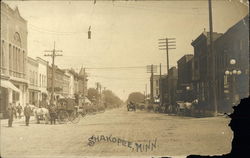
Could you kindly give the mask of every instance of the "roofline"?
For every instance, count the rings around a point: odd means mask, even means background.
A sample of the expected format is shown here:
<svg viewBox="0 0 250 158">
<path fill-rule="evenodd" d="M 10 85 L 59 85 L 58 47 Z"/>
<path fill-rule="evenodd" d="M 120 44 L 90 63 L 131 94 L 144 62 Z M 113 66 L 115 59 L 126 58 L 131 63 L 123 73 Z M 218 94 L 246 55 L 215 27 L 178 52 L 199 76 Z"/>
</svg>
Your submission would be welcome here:
<svg viewBox="0 0 250 158">
<path fill-rule="evenodd" d="M 6 9 L 10 9 L 12 12 L 16 12 L 16 10 L 17 10 L 19 14 L 19 18 L 24 22 L 27 24 L 27 20 L 23 18 L 20 14 L 18 7 L 17 5 L 15 9 L 14 9 L 11 7 L 6 3 L 1 1 L 1 8 L 2 6 L 6 8 Z M 2 9 L 1 10 L 2 12 Z"/>
<path fill-rule="evenodd" d="M 49 62 L 39 57 L 36 57 L 36 60 L 41 63 L 46 65 L 50 63 Z"/>
</svg>

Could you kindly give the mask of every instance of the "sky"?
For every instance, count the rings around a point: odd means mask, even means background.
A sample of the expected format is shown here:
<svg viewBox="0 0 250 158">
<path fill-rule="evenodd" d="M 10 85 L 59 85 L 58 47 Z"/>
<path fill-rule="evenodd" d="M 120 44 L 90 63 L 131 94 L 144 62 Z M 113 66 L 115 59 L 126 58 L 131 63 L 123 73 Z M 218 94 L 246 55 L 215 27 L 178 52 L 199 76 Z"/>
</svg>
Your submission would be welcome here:
<svg viewBox="0 0 250 158">
<path fill-rule="evenodd" d="M 193 54 L 192 40 L 196 39 L 204 30 L 209 32 L 208 17 L 208 3 L 206 0 L 198 1 L 114 1 L 97 1 L 95 5 L 93 1 L 13 1 L 3 0 L 13 8 L 17 6 L 22 17 L 28 21 L 28 56 L 33 58 L 40 57 L 51 63 L 51 59 L 44 56 L 46 50 L 52 50 L 55 41 L 57 50 L 62 50 L 63 56 L 57 57 L 55 63 L 61 68 L 73 68 L 77 71 L 84 66 L 89 77 L 88 87 L 96 87 L 95 82 L 100 82 L 102 86 L 113 91 L 116 95 L 125 100 L 131 92 L 140 92 L 144 93 L 147 84 L 147 93 L 149 93 L 149 82 L 150 74 L 147 73 L 146 66 L 152 64 L 157 65 L 162 64 L 162 73 L 166 73 L 166 52 L 158 49 L 158 39 L 163 38 L 176 38 L 176 49 L 170 50 L 169 54 L 170 66 L 176 66 L 179 59 L 185 54 Z M 233 0 L 213 0 L 213 26 L 214 32 L 223 33 L 245 16 L 248 12 L 248 8 Z M 87 33 L 90 25 L 91 26 L 92 38 L 88 39 Z M 156 74 L 159 74 L 159 68 Z"/>
</svg>

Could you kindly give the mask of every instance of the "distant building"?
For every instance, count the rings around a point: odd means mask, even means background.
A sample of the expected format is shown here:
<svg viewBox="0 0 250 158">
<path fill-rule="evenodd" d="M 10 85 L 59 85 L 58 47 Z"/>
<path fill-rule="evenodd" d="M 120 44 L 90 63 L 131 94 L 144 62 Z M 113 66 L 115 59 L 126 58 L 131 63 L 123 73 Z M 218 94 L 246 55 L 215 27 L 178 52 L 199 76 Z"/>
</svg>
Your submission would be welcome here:
<svg viewBox="0 0 250 158">
<path fill-rule="evenodd" d="M 63 78 L 63 82 L 62 95 L 67 98 L 70 97 L 70 91 L 69 87 L 70 83 L 70 75 L 68 75 L 64 73 Z"/>
<path fill-rule="evenodd" d="M 169 69 L 168 82 L 168 104 L 171 105 L 175 105 L 177 100 L 176 89 L 177 91 L 177 84 L 178 76 L 178 72 L 176 67 L 172 67 Z"/>
<path fill-rule="evenodd" d="M 193 56 L 192 54 L 189 54 L 185 55 L 177 61 L 178 67 L 178 77 L 177 90 L 178 100 L 181 101 L 189 101 L 189 102 L 193 100 L 195 98 L 191 97 L 191 96 L 190 92 L 193 91 L 192 79 L 193 69 Z"/>
<path fill-rule="evenodd" d="M 65 97 L 63 95 L 63 89 L 65 82 L 64 71 L 60 69 L 55 65 L 55 75 L 54 80 L 55 78 L 54 83 L 54 97 L 57 99 Z M 47 89 L 49 93 L 49 99 L 51 99 L 52 85 L 52 66 L 49 66 L 48 64 L 47 73 Z"/>
<path fill-rule="evenodd" d="M 85 99 L 87 96 L 87 84 L 88 80 L 87 77 L 88 77 L 85 71 L 85 68 L 81 68 L 80 73 L 79 71 L 78 84 L 78 88 L 80 96 L 83 100 L 83 103 L 85 103 Z"/>
<path fill-rule="evenodd" d="M 40 90 L 38 84 L 38 62 L 34 59 L 30 57 L 28 57 L 27 67 L 28 75 L 29 84 L 28 85 L 28 92 L 29 104 L 35 105 L 38 106 L 39 102 L 39 98 Z"/>
<path fill-rule="evenodd" d="M 168 87 L 169 86 L 168 83 L 168 75 L 162 75 L 160 81 L 160 91 L 161 105 L 165 105 L 166 106 L 169 102 Z"/>
<path fill-rule="evenodd" d="M 75 72 L 72 70 L 67 70 L 69 69 L 65 70 L 65 74 L 69 76 L 69 96 L 70 98 L 74 98 L 75 96 L 75 89 L 74 91 L 75 87 L 75 81 L 76 77 L 75 76 Z"/>
<path fill-rule="evenodd" d="M 44 60 L 41 58 L 37 57 L 36 59 L 38 64 L 38 85 L 40 93 L 39 92 L 38 99 L 40 101 L 47 101 L 48 97 L 47 86 L 47 72 L 48 62 Z"/>
<path fill-rule="evenodd" d="M 27 62 L 27 21 L 22 18 L 17 7 L 14 10 L 7 5 L 3 2 L 1 2 L 1 51 L 0 55 L 1 59 L 0 63 L 1 77 L 1 89 L 0 102 L 1 106 L 0 111 L 0 118 L 7 116 L 7 107 L 9 103 L 15 103 L 15 104 L 19 103 L 23 106 L 27 103 L 27 88 L 28 84 L 27 75 L 27 70 L 26 66 Z"/>
<path fill-rule="evenodd" d="M 160 75 L 153 75 L 152 77 L 151 75 L 150 82 L 150 87 L 151 97 L 151 101 L 155 102 L 159 102 L 160 96 Z"/>
</svg>

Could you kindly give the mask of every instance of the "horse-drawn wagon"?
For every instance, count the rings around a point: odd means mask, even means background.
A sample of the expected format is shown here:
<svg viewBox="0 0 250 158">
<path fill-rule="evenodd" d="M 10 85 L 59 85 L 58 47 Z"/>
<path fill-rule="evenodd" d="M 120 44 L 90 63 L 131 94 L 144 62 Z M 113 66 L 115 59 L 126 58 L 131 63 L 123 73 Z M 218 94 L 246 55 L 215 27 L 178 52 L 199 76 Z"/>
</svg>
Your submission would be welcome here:
<svg viewBox="0 0 250 158">
<path fill-rule="evenodd" d="M 131 111 L 136 111 L 136 107 L 135 103 L 129 102 L 127 105 L 127 109 L 128 111 L 133 110 Z"/>
<path fill-rule="evenodd" d="M 59 99 L 57 103 L 57 119 L 59 123 L 64 123 L 69 121 L 72 116 L 73 116 L 75 112 L 76 114 L 77 108 L 77 104 L 74 99 L 68 98 L 61 98 L 63 99 Z"/>
</svg>

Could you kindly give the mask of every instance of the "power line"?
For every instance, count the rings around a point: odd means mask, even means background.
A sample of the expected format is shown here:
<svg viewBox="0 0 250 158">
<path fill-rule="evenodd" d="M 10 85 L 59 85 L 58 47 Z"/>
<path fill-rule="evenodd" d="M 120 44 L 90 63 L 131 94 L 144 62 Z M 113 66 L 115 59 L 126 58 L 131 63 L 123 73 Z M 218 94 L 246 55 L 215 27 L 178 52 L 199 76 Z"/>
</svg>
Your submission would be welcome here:
<svg viewBox="0 0 250 158">
<path fill-rule="evenodd" d="M 61 35 L 66 35 L 79 34 L 83 34 L 84 33 L 84 34 L 88 32 L 61 32 L 52 30 L 50 30 L 46 29 L 35 26 L 36 25 L 28 24 L 32 27 L 29 28 L 35 31 L 43 33 L 47 33 Z"/>
<path fill-rule="evenodd" d="M 62 56 L 62 54 L 56 54 L 56 52 L 62 52 L 62 50 L 56 50 L 55 47 L 55 43 L 54 41 L 54 46 L 53 50 L 45 50 L 45 52 L 50 52 L 53 54 L 46 54 L 43 56 L 48 56 L 52 57 L 52 82 L 51 87 L 52 85 L 51 99 L 51 103 L 55 104 L 54 103 L 54 93 L 55 79 L 55 67 L 54 60 L 55 62 L 55 57 L 60 56 Z"/>
<path fill-rule="evenodd" d="M 86 67 L 86 69 L 142 69 L 143 67 L 143 69 L 147 67 L 145 66 L 132 66 L 130 67 L 94 67 L 96 68 L 92 67 L 93 68 L 89 67 Z"/>
</svg>

